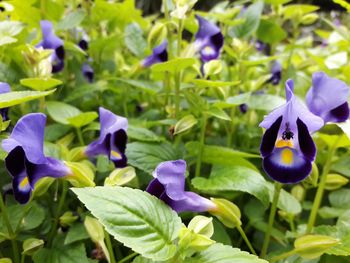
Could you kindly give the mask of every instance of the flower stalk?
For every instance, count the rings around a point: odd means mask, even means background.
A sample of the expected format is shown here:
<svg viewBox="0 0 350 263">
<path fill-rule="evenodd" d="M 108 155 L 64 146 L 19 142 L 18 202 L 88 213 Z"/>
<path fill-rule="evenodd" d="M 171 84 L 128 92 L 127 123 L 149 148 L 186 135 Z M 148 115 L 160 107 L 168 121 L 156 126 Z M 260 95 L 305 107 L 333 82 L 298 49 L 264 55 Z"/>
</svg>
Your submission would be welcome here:
<svg viewBox="0 0 350 263">
<path fill-rule="evenodd" d="M 195 177 L 199 177 L 200 175 L 201 170 L 202 154 L 203 149 L 205 140 L 205 134 L 207 123 L 207 117 L 205 113 L 203 115 L 203 119 L 200 134 L 200 143 L 198 151 L 198 155 L 196 164 Z"/>
<path fill-rule="evenodd" d="M 326 184 L 326 179 L 331 167 L 332 161 L 333 156 L 337 148 L 338 143 L 340 139 L 340 135 L 339 137 L 333 145 L 329 151 L 328 154 L 322 173 L 320 177 L 320 181 L 318 186 L 313 204 L 310 215 L 307 227 L 306 234 L 310 234 L 312 230 L 315 223 L 317 217 L 317 213 L 322 201 L 322 199 L 324 192 Z"/>
<path fill-rule="evenodd" d="M 271 234 L 277 209 L 277 206 L 281 189 L 282 189 L 282 184 L 275 182 L 274 193 L 273 199 L 269 216 L 268 225 L 265 235 L 263 244 L 261 252 L 261 257 L 264 258 L 266 257 L 267 250 L 269 245 Z"/>
</svg>

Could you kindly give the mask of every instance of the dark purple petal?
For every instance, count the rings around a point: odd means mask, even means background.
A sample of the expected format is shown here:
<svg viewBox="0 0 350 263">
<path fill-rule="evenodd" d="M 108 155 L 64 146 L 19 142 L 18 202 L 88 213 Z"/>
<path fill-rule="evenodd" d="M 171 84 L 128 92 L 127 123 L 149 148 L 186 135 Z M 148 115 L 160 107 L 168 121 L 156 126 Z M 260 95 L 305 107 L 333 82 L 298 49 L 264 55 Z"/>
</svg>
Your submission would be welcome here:
<svg viewBox="0 0 350 263">
<path fill-rule="evenodd" d="M 288 184 L 292 184 L 297 183 L 303 180 L 311 173 L 312 167 L 312 162 L 301 155 L 295 150 L 287 147 L 285 148 L 279 148 L 270 155 L 263 159 L 263 168 L 270 178 L 281 183 Z M 287 156 L 287 162 L 283 162 L 283 156 L 283 151 L 288 151 L 287 155 L 291 156 L 289 161 Z"/>
<path fill-rule="evenodd" d="M 42 164 L 46 162 L 46 159 L 43 152 L 43 148 L 44 132 L 46 121 L 46 116 L 41 113 L 31 113 L 24 116 L 18 121 L 13 130 L 9 138 L 2 141 L 2 146 L 5 151 L 9 152 L 18 146 L 22 147 L 25 153 L 27 159 L 31 162 L 37 164 Z"/>
<path fill-rule="evenodd" d="M 106 155 L 115 163 L 116 167 L 125 167 L 127 163 L 127 160 L 125 155 L 125 151 L 127 139 L 126 131 L 128 126 L 128 122 L 127 119 L 116 115 L 113 113 L 101 107 L 99 108 L 100 118 L 100 125 L 101 125 L 99 138 L 88 145 L 85 151 L 86 155 L 90 157 L 93 157 L 101 154 Z"/>
<path fill-rule="evenodd" d="M 64 66 L 64 60 L 57 60 L 53 63 L 52 68 L 52 73 L 57 73 L 63 70 Z"/>
<path fill-rule="evenodd" d="M 88 41 L 84 39 L 81 39 L 78 44 L 78 45 L 81 49 L 85 51 L 88 50 L 89 44 L 88 46 Z"/>
<path fill-rule="evenodd" d="M 248 111 L 248 106 L 245 102 L 244 104 L 240 104 L 239 107 L 240 112 L 244 114 Z"/>
<path fill-rule="evenodd" d="M 208 199 L 202 197 L 195 193 L 185 191 L 185 182 L 186 162 L 183 160 L 178 160 L 174 161 L 169 161 L 160 163 L 155 170 L 153 175 L 156 179 L 152 180 L 147 189 L 149 193 L 153 194 L 165 202 L 177 212 L 189 211 L 198 212 L 203 212 L 215 208 L 215 204 Z"/>
<path fill-rule="evenodd" d="M 349 87 L 343 82 L 335 78 L 328 77 L 325 73 L 321 72 L 313 73 L 312 80 L 312 86 L 309 90 L 306 96 L 307 105 L 311 112 L 320 117 L 326 122 L 338 122 L 338 119 L 334 114 L 333 109 L 337 114 L 339 109 L 341 118 L 339 120 L 345 120 L 350 116 L 346 113 L 350 110 L 345 108 L 345 106 L 349 96 Z"/>
<path fill-rule="evenodd" d="M 158 46 L 154 48 L 151 55 L 147 57 L 143 60 L 142 65 L 144 67 L 149 67 L 153 65 L 154 64 L 164 62 L 168 60 L 167 44 L 168 44 L 166 40 L 165 40 Z"/>
<path fill-rule="evenodd" d="M 271 153 L 275 147 L 275 145 L 278 134 L 282 121 L 283 117 L 281 115 L 271 126 L 271 127 L 266 130 L 263 136 L 262 141 L 260 146 L 260 150 L 262 157 L 265 157 Z"/>
<path fill-rule="evenodd" d="M 161 197 L 165 190 L 164 186 L 155 178 L 149 184 L 146 190 L 146 191 L 152 195 L 153 195 L 159 198 Z"/>
<path fill-rule="evenodd" d="M 91 66 L 87 63 L 84 63 L 82 67 L 82 73 L 86 80 L 90 83 L 92 83 L 94 79 L 94 71 Z"/>
<path fill-rule="evenodd" d="M 348 102 L 346 102 L 341 105 L 331 110 L 328 115 L 327 118 L 330 122 L 334 122 L 338 123 L 341 122 L 345 122 L 349 117 L 350 112 L 349 111 L 349 107 Z"/>
<path fill-rule="evenodd" d="M 299 147 L 304 156 L 309 160 L 312 161 L 315 159 L 316 153 L 316 147 L 314 142 L 311 136 L 305 123 L 304 123 L 298 118 L 297 120 L 298 136 Z"/>
<path fill-rule="evenodd" d="M 272 66 L 271 69 L 271 78 L 267 81 L 274 85 L 278 85 L 281 80 L 282 76 L 282 68 L 281 64 L 277 61 L 275 61 Z"/>
</svg>

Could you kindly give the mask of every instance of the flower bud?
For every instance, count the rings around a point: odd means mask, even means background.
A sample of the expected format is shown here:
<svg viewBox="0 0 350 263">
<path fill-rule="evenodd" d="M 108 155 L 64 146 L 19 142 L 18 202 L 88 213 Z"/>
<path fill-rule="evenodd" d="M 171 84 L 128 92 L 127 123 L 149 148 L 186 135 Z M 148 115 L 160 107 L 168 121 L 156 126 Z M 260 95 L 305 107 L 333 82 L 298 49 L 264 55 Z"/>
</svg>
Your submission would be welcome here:
<svg viewBox="0 0 350 263">
<path fill-rule="evenodd" d="M 32 255 L 37 251 L 43 247 L 44 243 L 44 241 L 40 239 L 32 238 L 28 238 L 30 239 L 26 239 L 23 243 L 23 249 L 22 254 L 27 255 Z"/>
<path fill-rule="evenodd" d="M 321 235 L 307 235 L 299 238 L 295 240 L 294 244 L 295 250 L 301 257 L 308 259 L 313 259 L 319 257 L 323 254 L 329 249 L 335 246 L 340 242 L 339 240 L 332 237 Z"/>
<path fill-rule="evenodd" d="M 94 178 L 94 174 L 90 167 L 86 164 L 85 163 L 71 162 L 65 162 L 66 165 L 70 168 L 72 172 L 71 174 L 64 177 L 64 179 L 65 179 L 71 183 L 74 187 L 88 187 L 95 186 L 95 184 L 93 180 Z"/>
<path fill-rule="evenodd" d="M 220 60 L 212 60 L 204 64 L 204 71 L 205 77 L 212 76 L 210 75 L 215 75 L 219 74 L 222 70 L 222 64 Z"/>
<path fill-rule="evenodd" d="M 231 228 L 235 228 L 236 226 L 240 226 L 242 223 L 240 219 L 241 215 L 240 209 L 233 203 L 225 199 L 221 199 L 211 198 L 212 202 L 216 205 L 216 209 L 210 210 L 209 212 L 213 215 L 217 217 L 226 227 Z"/>
<path fill-rule="evenodd" d="M 117 168 L 111 172 L 109 176 L 105 179 L 104 185 L 107 186 L 120 186 L 124 185 L 128 183 L 136 177 L 136 173 L 134 168 L 129 166 L 128 167 L 122 168 Z"/>
<path fill-rule="evenodd" d="M 319 17 L 318 14 L 314 13 L 312 13 L 304 15 L 301 19 L 301 23 L 304 25 L 310 25 L 316 22 L 316 21 Z"/>
<path fill-rule="evenodd" d="M 209 238 L 213 235 L 214 231 L 213 223 L 212 222 L 212 218 L 210 218 L 203 216 L 195 216 L 190 222 L 188 226 L 188 229 L 192 230 L 194 233 L 206 236 Z"/>
<path fill-rule="evenodd" d="M 347 178 L 341 175 L 337 174 L 327 174 L 326 179 L 325 189 L 330 190 L 335 190 L 340 188 L 348 183 L 349 181 Z"/>
<path fill-rule="evenodd" d="M 68 211 L 64 213 L 59 219 L 60 224 L 61 226 L 66 227 L 70 226 L 79 218 L 76 214 L 75 216 L 72 211 Z"/>
<path fill-rule="evenodd" d="M 300 202 L 302 202 L 304 200 L 305 196 L 305 190 L 303 186 L 299 185 L 295 185 L 291 190 L 291 194 Z"/>
</svg>

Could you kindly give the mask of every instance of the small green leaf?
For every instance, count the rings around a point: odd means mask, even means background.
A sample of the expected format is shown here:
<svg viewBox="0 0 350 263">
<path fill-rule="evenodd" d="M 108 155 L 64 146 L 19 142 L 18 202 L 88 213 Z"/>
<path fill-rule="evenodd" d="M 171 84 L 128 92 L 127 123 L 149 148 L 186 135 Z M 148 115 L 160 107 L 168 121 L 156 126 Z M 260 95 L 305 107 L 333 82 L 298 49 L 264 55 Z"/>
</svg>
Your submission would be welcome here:
<svg viewBox="0 0 350 263">
<path fill-rule="evenodd" d="M 339 240 L 329 236 L 319 235 L 306 235 L 296 239 L 294 243 L 295 251 L 304 258 L 309 259 L 313 259 L 319 257 L 323 254 L 327 252 L 327 250 L 335 246 L 339 243 Z"/>
<path fill-rule="evenodd" d="M 129 138 L 139 141 L 148 142 L 160 142 L 164 140 L 164 139 L 156 134 L 152 131 L 148 129 L 140 127 L 135 126 L 133 125 L 129 125 L 127 133 Z"/>
<path fill-rule="evenodd" d="M 65 16 L 64 17 L 57 25 L 56 29 L 61 30 L 66 30 L 75 28 L 80 25 L 80 24 L 84 19 L 86 17 L 86 13 L 85 10 L 81 9 L 79 9 L 77 10 L 72 12 Z"/>
<path fill-rule="evenodd" d="M 197 61 L 197 60 L 193 58 L 176 58 L 166 62 L 154 64 L 151 68 L 154 72 L 169 72 L 173 73 L 184 69 L 193 66 Z"/>
<path fill-rule="evenodd" d="M 176 252 L 176 247 L 173 242 L 178 236 L 181 225 L 181 221 L 175 212 L 164 203 L 155 197 L 141 190 L 124 187 L 94 187 L 96 188 L 73 189 L 79 198 L 92 213 L 105 227 L 107 231 L 126 246 L 145 257 L 155 260 L 166 260 L 174 256 Z"/>
<path fill-rule="evenodd" d="M 82 113 L 81 112 L 81 111 L 75 107 L 68 104 L 56 101 L 49 101 L 47 103 L 46 102 L 47 110 L 52 119 L 53 119 L 58 122 L 64 124 L 70 124 L 68 120 L 68 119 L 76 116 Z"/>
<path fill-rule="evenodd" d="M 350 189 L 341 189 L 330 193 L 328 197 L 330 202 L 333 207 L 342 208 L 350 208 Z"/>
<path fill-rule="evenodd" d="M 277 43 L 281 41 L 287 37 L 287 35 L 283 28 L 277 24 L 273 21 L 272 20 L 262 19 L 260 23 L 259 27 L 257 31 L 257 38 L 263 42 L 266 43 L 272 44 Z"/>
<path fill-rule="evenodd" d="M 21 85 L 25 86 L 37 91 L 43 91 L 51 89 L 57 86 L 62 84 L 62 81 L 57 79 L 51 78 L 26 78 L 20 80 Z"/>
<path fill-rule="evenodd" d="M 87 233 L 84 225 L 79 222 L 74 224 L 69 228 L 69 230 L 64 241 L 64 245 L 72 244 L 72 243 L 83 240 L 88 239 L 89 237 L 88 233 Z"/>
<path fill-rule="evenodd" d="M 0 24 L 0 46 L 17 42 L 17 39 L 13 37 L 17 35 L 23 30 L 24 27 L 24 25 L 22 22 L 14 21 L 1 21 Z"/>
<path fill-rule="evenodd" d="M 229 35 L 232 37 L 241 38 L 246 37 L 250 35 L 255 32 L 259 25 L 260 18 L 263 10 L 264 5 L 264 1 L 257 1 L 256 3 L 252 4 L 246 9 L 241 18 L 245 19 L 243 23 L 231 28 L 229 31 Z"/>
<path fill-rule="evenodd" d="M 212 107 L 205 112 L 211 116 L 216 117 L 216 118 L 228 121 L 231 121 L 231 118 L 230 117 L 224 110 L 214 106 Z"/>
<path fill-rule="evenodd" d="M 136 142 L 127 144 L 126 155 L 128 156 L 128 160 L 129 164 L 137 168 L 146 172 L 151 175 L 154 170 L 159 163 L 170 160 L 174 160 L 179 159 L 180 156 L 173 146 L 167 143 L 159 144 L 155 144 Z"/>
<path fill-rule="evenodd" d="M 0 94 L 0 108 L 4 108 L 9 107 L 23 103 L 32 100 L 47 96 L 51 94 L 56 91 L 55 89 L 53 90 L 43 92 L 37 91 L 21 91 L 11 92 Z"/>
<path fill-rule="evenodd" d="M 238 85 L 241 82 L 239 81 L 233 81 L 229 82 L 223 81 L 217 81 L 202 79 L 194 79 L 190 81 L 197 87 L 199 88 L 214 87 L 229 87 Z"/>
<path fill-rule="evenodd" d="M 44 241 L 40 239 L 32 238 L 28 238 L 30 239 L 26 239 L 23 243 L 23 249 L 22 254 L 27 255 L 31 255 L 41 248 L 44 244 Z"/>
<path fill-rule="evenodd" d="M 211 173 L 209 178 L 200 177 L 192 179 L 192 183 L 195 188 L 203 192 L 218 192 L 237 191 L 249 193 L 257 198 L 267 207 L 269 202 L 269 192 L 267 187 L 266 182 L 262 175 L 256 171 L 242 166 L 214 166 Z"/>
<path fill-rule="evenodd" d="M 225 245 L 221 244 L 214 244 L 204 251 L 200 252 L 196 256 L 192 258 L 187 260 L 187 263 L 226 263 L 230 262 L 245 263 L 268 263 L 268 262 L 244 251 L 241 251 L 240 249 Z"/>
<path fill-rule="evenodd" d="M 300 17 L 304 15 L 315 11 L 319 9 L 319 7 L 314 5 L 300 4 L 292 4 L 284 7 L 283 12 L 286 19 L 292 19 L 296 17 Z"/>
<path fill-rule="evenodd" d="M 95 120 L 98 116 L 99 115 L 95 112 L 83 112 L 85 113 L 81 113 L 73 117 L 67 118 L 67 122 L 71 125 L 77 128 L 79 128 L 89 124 Z"/>
<path fill-rule="evenodd" d="M 105 179 L 104 185 L 107 186 L 121 186 L 126 184 L 132 180 L 136 177 L 136 173 L 134 168 L 130 166 L 122 168 L 117 168 L 111 172 L 109 176 Z"/>
<path fill-rule="evenodd" d="M 194 116 L 190 114 L 191 115 L 187 115 L 180 119 L 176 124 L 174 130 L 174 135 L 176 135 L 186 131 L 190 129 L 198 123 L 198 121 Z"/>
<path fill-rule="evenodd" d="M 144 55 L 146 47 L 147 47 L 147 43 L 144 37 L 143 36 L 143 32 L 139 24 L 134 22 L 130 24 L 125 27 L 124 36 L 125 46 L 135 55 L 139 57 L 141 57 Z"/>
</svg>

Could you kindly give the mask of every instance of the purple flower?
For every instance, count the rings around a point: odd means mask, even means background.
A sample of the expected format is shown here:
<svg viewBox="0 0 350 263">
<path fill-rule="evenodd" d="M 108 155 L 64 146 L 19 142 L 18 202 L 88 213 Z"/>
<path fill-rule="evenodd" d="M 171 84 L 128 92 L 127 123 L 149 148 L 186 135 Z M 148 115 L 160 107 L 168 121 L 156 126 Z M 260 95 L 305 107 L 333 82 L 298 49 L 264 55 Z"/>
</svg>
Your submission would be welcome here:
<svg viewBox="0 0 350 263">
<path fill-rule="evenodd" d="M 94 71 L 91 66 L 87 63 L 84 63 L 82 67 L 82 73 L 86 80 L 90 83 L 92 83 L 94 79 Z"/>
<path fill-rule="evenodd" d="M 52 73 L 56 73 L 60 71 L 64 68 L 64 59 L 65 53 L 62 40 L 54 34 L 53 30 L 53 26 L 52 23 L 46 20 L 41 20 L 40 23 L 42 32 L 42 36 L 43 40 L 37 45 L 37 47 L 41 47 L 45 49 L 53 49 L 54 51 L 52 55 L 51 54 L 52 68 Z"/>
<path fill-rule="evenodd" d="M 153 64 L 160 63 L 164 62 L 168 60 L 168 56 L 167 47 L 168 44 L 166 40 L 164 40 L 160 45 L 154 48 L 152 54 L 144 59 L 142 62 L 142 66 L 145 67 L 149 67 L 153 65 Z"/>
<path fill-rule="evenodd" d="M 90 157 L 93 157 L 97 155 L 107 155 L 110 160 L 114 162 L 115 166 L 119 168 L 127 166 L 127 159 L 125 153 L 126 146 L 127 140 L 127 136 L 126 131 L 128 127 L 128 121 L 126 118 L 122 117 L 116 115 L 110 111 L 100 107 L 99 109 L 100 125 L 101 125 L 99 138 L 88 145 L 85 151 L 86 155 Z"/>
<path fill-rule="evenodd" d="M 280 63 L 281 62 L 275 61 L 272 66 L 271 69 L 271 76 L 268 82 L 272 83 L 274 85 L 278 85 L 281 80 L 282 74 L 282 67 Z"/>
<path fill-rule="evenodd" d="M 196 14 L 196 18 L 199 24 L 199 29 L 195 36 L 196 39 L 195 42 L 196 49 L 200 52 L 201 59 L 204 63 L 214 59 L 217 59 L 219 56 L 224 43 L 224 38 L 221 32 L 219 27 L 200 16 Z"/>
<path fill-rule="evenodd" d="M 174 161 L 169 161 L 163 162 L 158 165 L 153 173 L 154 178 L 147 187 L 146 191 L 162 200 L 178 213 L 185 211 L 202 212 L 212 210 L 216 208 L 216 206 L 213 202 L 208 199 L 204 198 L 193 192 L 189 192 L 184 190 L 185 186 L 185 182 L 186 162 L 183 160 L 176 160 Z"/>
<path fill-rule="evenodd" d="M 71 170 L 62 162 L 53 158 L 45 156 L 43 150 L 44 132 L 46 121 L 46 116 L 41 113 L 32 113 L 24 116 L 18 121 L 8 139 L 3 140 L 2 146 L 5 151 L 9 153 L 5 160 L 5 164 L 8 171 L 12 177 L 12 185 L 15 197 L 18 202 L 23 204 L 28 202 L 35 185 L 38 180 L 46 176 L 57 178 L 62 177 L 66 175 L 71 174 Z"/>
<path fill-rule="evenodd" d="M 8 84 L 4 82 L 0 82 L 0 94 L 2 94 L 7 93 L 11 91 L 9 84 Z M 2 121 L 7 121 L 9 119 L 8 116 L 8 112 L 9 108 L 1 108 L 0 110 L 0 114 L 2 118 Z"/>
<path fill-rule="evenodd" d="M 335 78 L 328 77 L 325 73 L 321 72 L 313 73 L 312 80 L 312 86 L 307 93 L 306 98 L 307 105 L 310 111 L 314 114 L 322 118 L 325 123 L 330 122 L 342 122 L 346 121 L 349 117 L 349 106 L 347 101 L 349 96 L 349 87 L 343 82 Z"/>
<path fill-rule="evenodd" d="M 323 120 L 309 111 L 293 94 L 294 85 L 292 80 L 286 81 L 286 96 L 287 100 L 285 104 L 271 112 L 259 125 L 266 129 L 261 142 L 260 151 L 263 158 L 263 167 L 265 171 L 272 179 L 282 183 L 296 183 L 301 181 L 307 177 L 310 173 L 312 168 L 312 162 L 314 161 L 316 153 L 316 147 L 310 134 L 320 129 L 323 125 Z"/>
</svg>

